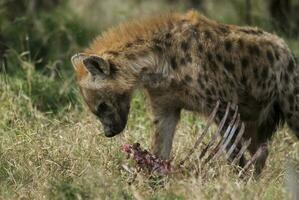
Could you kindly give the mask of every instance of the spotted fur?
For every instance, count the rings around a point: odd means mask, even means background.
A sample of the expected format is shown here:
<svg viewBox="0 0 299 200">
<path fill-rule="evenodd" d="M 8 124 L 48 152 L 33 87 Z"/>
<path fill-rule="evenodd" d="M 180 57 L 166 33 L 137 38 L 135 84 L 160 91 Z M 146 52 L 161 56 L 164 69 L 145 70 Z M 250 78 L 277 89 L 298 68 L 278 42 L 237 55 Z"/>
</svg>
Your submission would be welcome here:
<svg viewBox="0 0 299 200">
<path fill-rule="evenodd" d="M 98 37 L 84 53 L 76 54 L 72 59 L 79 85 L 85 100 L 93 113 L 99 117 L 103 125 L 107 136 L 114 136 L 124 129 L 126 122 L 132 93 L 137 89 L 144 89 L 147 93 L 150 100 L 154 124 L 156 128 L 153 138 L 153 152 L 162 158 L 169 158 L 175 129 L 182 109 L 194 111 L 205 115 L 211 112 L 217 100 L 221 100 L 223 107 L 218 114 L 216 122 L 217 124 L 223 115 L 226 103 L 231 102 L 239 107 L 241 118 L 245 123 L 246 129 L 245 137 L 251 137 L 253 142 L 250 146 L 250 150 L 253 154 L 261 145 L 269 140 L 281 121 L 285 120 L 297 137 L 299 136 L 299 69 L 294 57 L 283 40 L 278 37 L 257 28 L 236 26 L 217 23 L 193 11 L 183 14 L 173 13 L 130 22 L 119 25 Z M 267 151 L 258 160 L 256 170 L 260 171 L 263 167 L 267 157 Z"/>
</svg>

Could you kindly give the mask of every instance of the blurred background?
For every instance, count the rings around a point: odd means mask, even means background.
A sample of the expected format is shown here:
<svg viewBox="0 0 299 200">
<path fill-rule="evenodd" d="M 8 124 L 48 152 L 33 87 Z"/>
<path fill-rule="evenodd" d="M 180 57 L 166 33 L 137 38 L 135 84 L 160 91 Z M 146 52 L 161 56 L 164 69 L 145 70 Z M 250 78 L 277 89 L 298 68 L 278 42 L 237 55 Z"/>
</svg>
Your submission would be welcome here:
<svg viewBox="0 0 299 200">
<path fill-rule="evenodd" d="M 70 0 L 66 1 L 58 0 L 0 0 L 0 73 L 5 73 L 14 80 L 11 88 L 16 89 L 21 88 L 27 94 L 38 109 L 48 112 L 56 112 L 63 107 L 76 103 L 77 99 L 73 88 L 73 75 L 70 60 L 71 55 L 87 46 L 93 38 L 107 28 L 125 20 L 138 16 L 175 10 L 180 11 L 195 9 L 200 11 L 209 17 L 224 23 L 228 23 L 257 26 L 270 32 L 274 32 L 285 38 L 294 52 L 298 55 L 299 12 L 299 0 L 228 0 L 224 1 L 214 0 L 111 0 L 107 1 L 101 0 Z"/>
</svg>

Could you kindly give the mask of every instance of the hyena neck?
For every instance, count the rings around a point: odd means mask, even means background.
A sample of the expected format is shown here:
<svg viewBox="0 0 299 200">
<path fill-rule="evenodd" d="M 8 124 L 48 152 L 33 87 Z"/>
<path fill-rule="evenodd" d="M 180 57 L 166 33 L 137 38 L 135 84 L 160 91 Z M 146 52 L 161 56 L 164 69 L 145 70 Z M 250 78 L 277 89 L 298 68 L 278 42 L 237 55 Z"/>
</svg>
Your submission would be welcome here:
<svg viewBox="0 0 299 200">
<path fill-rule="evenodd" d="M 115 59 L 119 64 L 121 76 L 128 80 L 132 84 L 138 87 L 163 87 L 171 78 L 176 77 L 177 70 L 174 70 L 176 63 L 174 61 L 178 55 L 176 51 L 178 38 L 194 37 L 195 27 L 196 24 L 201 24 L 205 25 L 209 23 L 207 19 L 196 12 L 190 10 L 186 15 L 182 15 L 175 13 L 168 14 L 164 16 L 154 17 L 144 21 L 137 21 L 121 25 L 109 31 L 97 39 L 90 48 L 90 50 L 99 54 L 111 54 L 113 59 Z"/>
<path fill-rule="evenodd" d="M 137 80 L 138 80 L 137 84 L 139 88 L 153 89 L 157 88 L 166 87 L 165 83 L 166 83 L 170 73 L 169 69 L 169 65 L 164 56 L 164 50 L 160 49 L 161 48 L 157 44 L 153 44 L 153 46 L 148 48 L 148 51 L 144 55 L 138 59 L 135 66 L 133 63 L 132 67 L 134 67 L 138 68 L 137 76 Z"/>
<path fill-rule="evenodd" d="M 178 69 L 179 65 L 186 65 L 192 63 L 191 53 L 192 49 L 192 45 L 196 46 L 199 39 L 197 30 L 191 21 L 181 21 L 173 24 L 171 26 L 167 26 L 159 31 L 152 34 L 151 37 L 146 38 L 146 40 L 138 39 L 135 42 L 124 44 L 124 48 L 121 48 L 120 53 L 122 59 L 127 65 L 125 68 L 130 70 L 123 73 L 133 75 L 136 79 L 136 84 L 137 88 L 156 89 L 156 88 L 163 89 L 167 88 L 172 84 L 170 83 L 182 78 Z M 183 40 L 179 38 L 184 38 Z"/>
<path fill-rule="evenodd" d="M 177 49 L 171 49 L 166 47 L 158 50 L 160 51 L 155 50 L 150 49 L 147 55 L 142 58 L 138 61 L 134 62 L 131 66 L 135 66 L 134 69 L 137 73 L 136 74 L 136 89 L 143 89 L 147 90 L 147 92 L 155 94 L 157 92 L 163 91 L 167 91 L 174 87 L 181 88 L 184 86 L 186 86 L 184 80 L 185 76 L 182 75 L 180 70 L 176 70 L 176 65 L 179 65 L 174 63 L 177 56 Z M 185 71 L 192 69 L 190 68 Z M 157 48 L 156 46 L 152 48 Z"/>
<path fill-rule="evenodd" d="M 126 49 L 122 49 L 121 51 L 117 53 L 117 60 L 124 65 L 120 67 L 121 72 L 125 79 L 130 80 L 132 87 L 137 89 L 150 88 L 154 88 L 159 87 L 164 84 L 166 78 L 168 78 L 170 73 L 169 69 L 169 65 L 165 58 L 163 57 L 164 51 L 167 51 L 167 49 L 163 49 L 155 42 L 146 42 L 146 44 L 140 44 L 140 40 L 136 44 L 132 43 L 133 44 L 126 45 Z"/>
</svg>

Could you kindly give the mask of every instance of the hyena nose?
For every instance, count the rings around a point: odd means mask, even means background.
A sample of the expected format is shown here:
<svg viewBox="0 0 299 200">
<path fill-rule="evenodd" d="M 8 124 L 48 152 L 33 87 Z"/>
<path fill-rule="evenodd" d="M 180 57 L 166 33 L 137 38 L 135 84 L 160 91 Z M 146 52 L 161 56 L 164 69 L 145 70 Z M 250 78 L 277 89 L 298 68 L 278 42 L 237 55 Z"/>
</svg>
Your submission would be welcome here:
<svg viewBox="0 0 299 200">
<path fill-rule="evenodd" d="M 115 128 L 107 126 L 108 127 L 104 127 L 104 133 L 106 137 L 112 137 L 120 133 L 122 130 L 119 130 Z"/>
<path fill-rule="evenodd" d="M 104 132 L 106 137 L 112 137 L 120 133 L 124 130 L 125 126 L 105 126 L 104 128 Z"/>
</svg>

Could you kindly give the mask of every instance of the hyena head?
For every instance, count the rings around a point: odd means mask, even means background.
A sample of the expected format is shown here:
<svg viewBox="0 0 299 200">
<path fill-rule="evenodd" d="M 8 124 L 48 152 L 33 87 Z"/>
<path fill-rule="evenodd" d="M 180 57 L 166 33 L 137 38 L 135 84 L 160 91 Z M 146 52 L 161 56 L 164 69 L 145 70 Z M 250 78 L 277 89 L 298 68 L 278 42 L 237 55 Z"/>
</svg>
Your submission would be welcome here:
<svg viewBox="0 0 299 200">
<path fill-rule="evenodd" d="M 120 71 L 120 67 L 109 59 L 102 56 L 81 53 L 73 56 L 71 60 L 76 72 L 77 79 L 80 89 L 85 101 L 93 114 L 97 116 L 102 124 L 104 129 L 105 136 L 112 137 L 122 132 L 126 125 L 130 106 L 131 93 L 129 89 L 125 87 L 121 80 L 123 79 Z"/>
</svg>

